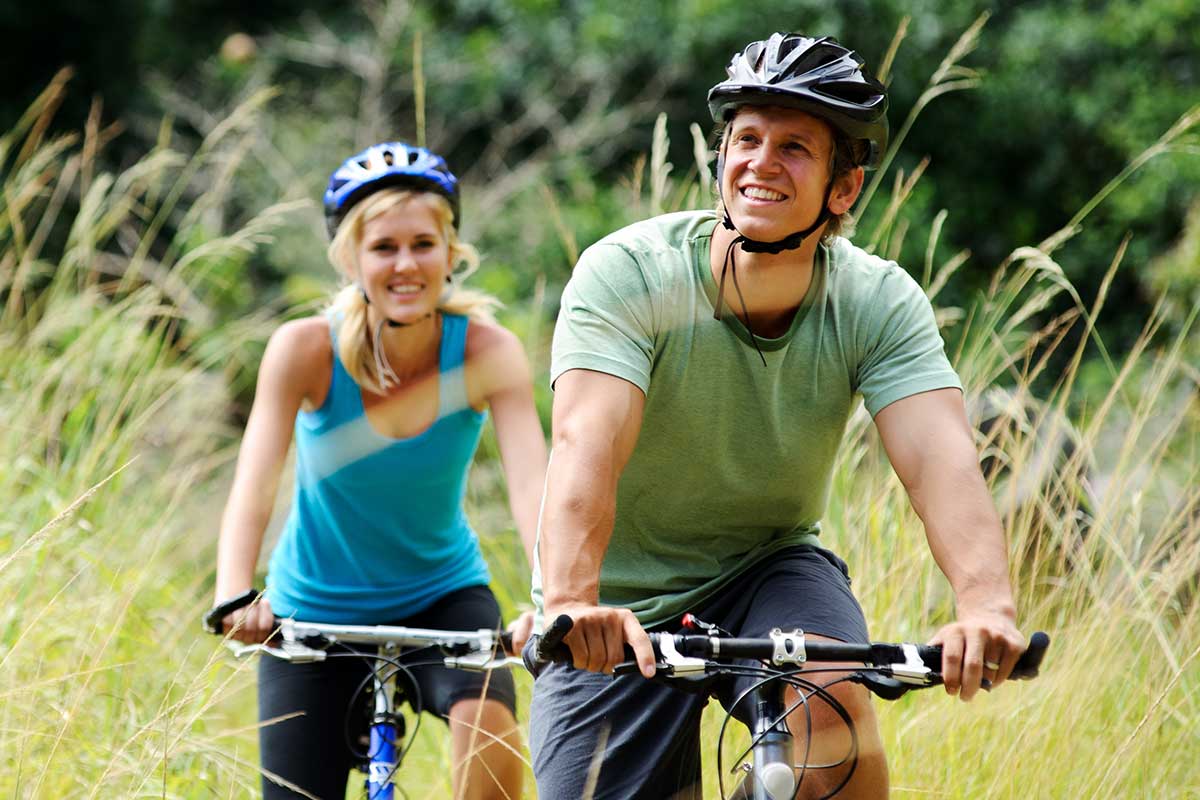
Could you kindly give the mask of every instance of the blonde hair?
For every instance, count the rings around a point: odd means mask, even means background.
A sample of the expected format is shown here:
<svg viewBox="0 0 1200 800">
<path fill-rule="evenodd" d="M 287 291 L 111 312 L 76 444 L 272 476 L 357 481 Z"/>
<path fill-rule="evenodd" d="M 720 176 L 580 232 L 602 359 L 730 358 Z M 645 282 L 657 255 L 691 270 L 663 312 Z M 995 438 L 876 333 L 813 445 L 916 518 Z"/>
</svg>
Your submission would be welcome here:
<svg viewBox="0 0 1200 800">
<path fill-rule="evenodd" d="M 338 354 L 347 371 L 360 386 L 378 394 L 385 394 L 385 382 L 377 367 L 374 351 L 374 334 L 368 322 L 368 304 L 360 283 L 357 254 L 366 223 L 395 208 L 410 203 L 420 203 L 432 211 L 448 244 L 452 278 L 436 309 L 444 313 L 466 316 L 475 321 L 494 322 L 493 309 L 500 305 L 498 300 L 483 292 L 462 287 L 460 283 L 476 270 L 481 259 L 475 247 L 458 239 L 449 202 L 437 193 L 394 187 L 377 191 L 354 205 L 340 223 L 327 251 L 329 260 L 348 282 L 334 297 L 329 308 L 333 324 L 337 325 Z"/>
</svg>

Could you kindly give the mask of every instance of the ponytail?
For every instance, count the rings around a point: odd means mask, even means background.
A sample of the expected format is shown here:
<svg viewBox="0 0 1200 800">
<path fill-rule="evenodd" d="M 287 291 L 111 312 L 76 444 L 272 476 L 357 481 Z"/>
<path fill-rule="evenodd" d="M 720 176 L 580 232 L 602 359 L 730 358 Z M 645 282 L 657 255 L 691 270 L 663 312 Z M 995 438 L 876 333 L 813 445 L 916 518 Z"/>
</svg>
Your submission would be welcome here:
<svg viewBox="0 0 1200 800">
<path fill-rule="evenodd" d="M 376 368 L 373 351 L 373 340 L 370 332 L 367 312 L 368 304 L 359 286 L 351 284 L 342 288 L 335 296 L 329 308 L 330 324 L 337 326 L 336 337 L 338 355 L 346 370 L 359 386 L 381 395 L 385 393 L 382 377 Z"/>
</svg>

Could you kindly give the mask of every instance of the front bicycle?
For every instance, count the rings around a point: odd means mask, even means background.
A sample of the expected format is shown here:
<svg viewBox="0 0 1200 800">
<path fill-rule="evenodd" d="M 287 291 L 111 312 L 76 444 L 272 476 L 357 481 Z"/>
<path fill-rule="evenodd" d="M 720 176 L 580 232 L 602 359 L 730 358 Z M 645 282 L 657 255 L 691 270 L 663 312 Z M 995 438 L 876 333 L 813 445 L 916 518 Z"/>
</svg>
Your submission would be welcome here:
<svg viewBox="0 0 1200 800">
<path fill-rule="evenodd" d="M 807 771 L 849 765 L 843 777 L 823 798 L 833 798 L 852 778 L 858 757 L 858 743 L 852 717 L 828 690 L 841 681 L 860 684 L 882 699 L 895 700 L 912 690 L 942 685 L 940 646 L 880 642 L 859 644 L 808 639 L 801 631 L 772 630 L 767 637 L 739 638 L 685 614 L 684 627 L 697 633 L 649 633 L 656 660 L 654 681 L 714 694 L 717 680 L 748 676 L 754 682 L 728 705 L 719 736 L 721 743 L 735 708 L 744 708 L 751 745 L 736 758 L 734 770 L 746 773 L 731 794 L 726 792 L 722 747 L 718 746 L 718 769 L 721 797 L 740 800 L 787 800 L 800 794 Z M 794 764 L 792 731 L 788 725 L 789 717 L 816 697 L 828 705 L 847 726 L 850 736 L 849 751 L 843 760 L 827 764 L 809 764 L 807 755 Z M 566 615 L 558 617 L 539 641 L 534 658 L 538 665 L 554 662 L 570 664 L 572 656 L 561 641 L 574 624 Z M 1028 647 L 1009 677 L 1029 680 L 1037 675 L 1050 639 L 1044 632 L 1032 634 Z M 615 667 L 614 677 L 641 676 L 627 649 L 630 660 Z M 812 664 L 852 663 L 860 666 L 823 667 L 813 670 Z M 832 680 L 820 684 L 813 679 L 815 672 L 833 676 Z M 788 703 L 786 690 L 794 688 L 797 699 Z M 806 742 L 812 744 L 811 717 Z"/>
<path fill-rule="evenodd" d="M 488 672 L 522 662 L 509 654 L 513 645 L 509 633 L 490 629 L 454 631 L 380 625 L 357 625 L 306 622 L 289 618 L 275 618 L 275 633 L 263 644 L 244 644 L 227 638 L 225 644 L 239 659 L 258 653 L 287 662 L 299 664 L 323 662 L 335 658 L 358 658 L 371 665 L 367 675 L 354 693 L 370 692 L 371 703 L 366 751 L 358 752 L 360 770 L 365 774 L 364 787 L 367 800 L 393 800 L 398 786 L 394 779 L 416 735 L 407 736 L 400 708 L 406 702 L 415 713 L 418 727 L 424 704 L 411 669 L 433 665 L 475 672 Z M 202 621 L 208 633 L 223 635 L 220 622 L 226 615 L 252 603 L 259 596 L 253 590 L 211 610 Z M 357 702 L 350 703 L 343 726 L 348 748 L 356 749 L 352 740 L 352 711 Z M 430 653 L 429 659 L 413 660 L 413 654 Z"/>
</svg>

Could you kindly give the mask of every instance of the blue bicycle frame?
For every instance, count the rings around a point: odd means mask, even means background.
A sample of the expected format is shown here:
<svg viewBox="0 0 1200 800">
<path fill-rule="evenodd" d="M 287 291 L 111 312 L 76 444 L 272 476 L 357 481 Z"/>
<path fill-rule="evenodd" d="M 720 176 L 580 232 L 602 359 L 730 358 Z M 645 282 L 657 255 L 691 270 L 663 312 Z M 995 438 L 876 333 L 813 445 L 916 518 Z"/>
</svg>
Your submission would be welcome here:
<svg viewBox="0 0 1200 800">
<path fill-rule="evenodd" d="M 394 672 L 381 682 L 376 672 L 374 679 L 374 712 L 370 728 L 366 785 L 367 800 L 393 800 L 395 787 L 392 780 L 397 767 L 397 754 L 396 747 L 403 720 L 394 708 L 395 676 Z M 380 649 L 390 656 L 396 647 L 387 645 Z"/>
</svg>

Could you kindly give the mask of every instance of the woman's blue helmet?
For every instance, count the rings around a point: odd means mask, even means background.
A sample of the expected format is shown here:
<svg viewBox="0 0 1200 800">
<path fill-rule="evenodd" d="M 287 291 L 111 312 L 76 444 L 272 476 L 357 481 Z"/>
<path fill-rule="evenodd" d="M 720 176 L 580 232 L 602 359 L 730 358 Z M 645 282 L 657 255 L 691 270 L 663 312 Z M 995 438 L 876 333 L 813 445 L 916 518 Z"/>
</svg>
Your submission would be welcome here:
<svg viewBox="0 0 1200 800">
<path fill-rule="evenodd" d="M 331 237 L 335 234 L 337 227 L 353 205 L 376 191 L 393 186 L 406 186 L 423 191 L 433 191 L 446 197 L 452 210 L 454 227 L 458 228 L 460 217 L 460 205 L 457 178 L 450 172 L 444 159 L 424 148 L 400 142 L 383 142 L 369 147 L 348 159 L 332 173 L 324 197 L 324 207 L 327 227 Z"/>
</svg>

